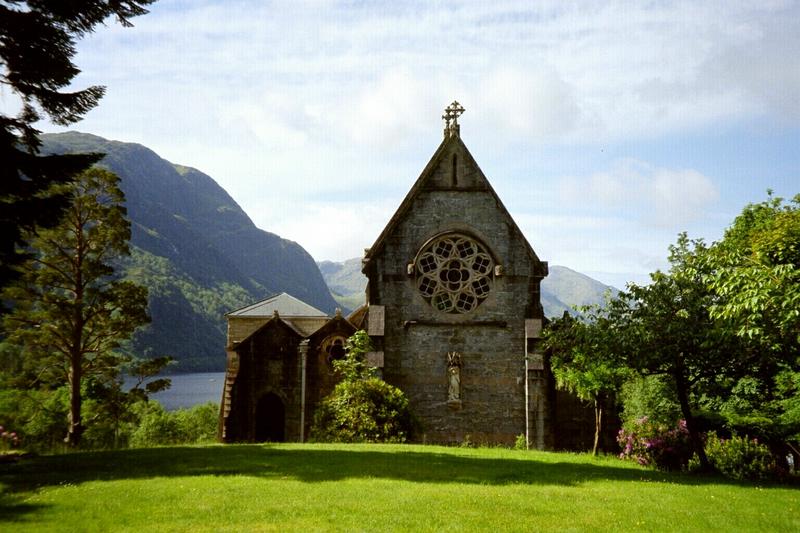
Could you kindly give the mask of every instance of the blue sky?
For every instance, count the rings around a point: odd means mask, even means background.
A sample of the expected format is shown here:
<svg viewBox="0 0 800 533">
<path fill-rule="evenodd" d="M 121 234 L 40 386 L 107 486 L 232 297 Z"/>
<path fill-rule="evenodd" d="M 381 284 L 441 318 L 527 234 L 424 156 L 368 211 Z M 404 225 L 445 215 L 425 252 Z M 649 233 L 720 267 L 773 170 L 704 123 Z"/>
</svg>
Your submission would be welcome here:
<svg viewBox="0 0 800 533">
<path fill-rule="evenodd" d="M 797 2 L 503 2 L 294 2 L 161 0 L 129 30 L 110 23 L 79 43 L 77 88 L 96 83 L 108 86 L 107 97 L 74 128 L 113 139 L 145 144 L 168 160 L 198 168 L 215 178 L 261 228 L 301 243 L 317 260 L 354 258 L 371 245 L 441 141 L 441 110 L 455 98 L 465 106 L 460 134 L 540 257 L 622 287 L 625 281 L 643 281 L 652 270 L 664 267 L 667 248 L 680 232 L 715 240 L 746 203 L 763 200 L 769 187 L 784 198 L 800 193 L 800 8 Z M 0 93 L 0 104 L 12 107 L 9 95 Z M 44 131 L 60 131 L 43 123 Z"/>
</svg>

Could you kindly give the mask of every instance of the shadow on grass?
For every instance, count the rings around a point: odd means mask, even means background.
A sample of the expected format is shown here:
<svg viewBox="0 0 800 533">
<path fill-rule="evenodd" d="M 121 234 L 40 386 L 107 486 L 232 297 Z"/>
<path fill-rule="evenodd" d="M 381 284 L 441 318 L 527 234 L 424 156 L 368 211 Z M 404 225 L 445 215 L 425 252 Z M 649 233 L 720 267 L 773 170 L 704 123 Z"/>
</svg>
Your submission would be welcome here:
<svg viewBox="0 0 800 533">
<path fill-rule="evenodd" d="M 34 504 L 18 501 L 18 499 L 4 496 L 0 496 L 0 524 L 8 522 L 12 522 L 18 525 L 24 524 L 27 516 L 31 516 L 44 509 L 47 506 L 40 504 Z"/>
<path fill-rule="evenodd" d="M 487 457 L 455 449 L 432 448 L 428 451 L 415 447 L 405 450 L 401 447 L 329 447 L 262 445 L 223 445 L 203 447 L 175 447 L 79 453 L 31 458 L 12 464 L 0 464 L 0 522 L 18 522 L 41 507 L 24 502 L 25 495 L 36 489 L 102 480 L 148 479 L 192 476 L 248 476 L 269 479 L 292 479 L 310 483 L 355 478 L 372 478 L 421 483 L 447 483 L 501 485 L 513 484 L 575 486 L 590 481 L 638 482 L 643 481 L 676 483 L 691 485 L 736 483 L 717 476 L 693 476 L 638 469 L 621 463 L 617 466 L 570 455 L 560 462 L 558 455 L 539 456 L 520 452 L 518 457 Z"/>
<path fill-rule="evenodd" d="M 558 455 L 546 456 L 556 461 L 539 460 L 534 454 L 519 453 L 519 457 L 484 457 L 433 447 L 430 452 L 414 448 L 393 447 L 382 450 L 378 447 L 318 447 L 267 445 L 222 445 L 203 447 L 174 447 L 93 452 L 38 457 L 0 466 L 0 481 L 5 487 L 4 494 L 32 491 L 41 487 L 81 483 L 87 481 L 189 476 L 249 476 L 265 478 L 292 479 L 307 482 L 335 481 L 351 478 L 373 478 L 425 483 L 457 483 L 493 485 L 530 484 L 572 486 L 593 480 L 666 482 L 693 485 L 712 483 L 737 484 L 717 476 L 698 476 L 638 469 L 622 464 L 615 466 L 571 456 L 569 461 L 558 461 Z"/>
</svg>

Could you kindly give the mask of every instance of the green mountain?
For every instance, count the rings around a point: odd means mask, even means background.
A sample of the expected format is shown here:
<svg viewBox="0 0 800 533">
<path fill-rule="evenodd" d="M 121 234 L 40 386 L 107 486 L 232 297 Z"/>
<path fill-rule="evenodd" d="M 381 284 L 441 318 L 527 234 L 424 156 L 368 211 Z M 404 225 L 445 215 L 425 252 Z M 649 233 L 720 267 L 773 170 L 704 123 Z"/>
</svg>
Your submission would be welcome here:
<svg viewBox="0 0 800 533">
<path fill-rule="evenodd" d="M 565 310 L 575 315 L 573 307 L 603 303 L 607 290 L 613 296 L 620 292 L 615 288 L 604 284 L 590 277 L 563 266 L 550 266 L 548 275 L 541 284 L 541 299 L 545 314 L 549 317 L 560 317 Z M 354 309 L 363 304 L 365 300 L 366 277 L 361 273 L 361 260 L 356 258 L 342 262 L 322 261 L 318 265 L 336 301 L 344 308 L 348 310 Z"/>
<path fill-rule="evenodd" d="M 134 351 L 146 355 L 171 355 L 178 361 L 177 372 L 223 370 L 225 363 L 225 324 L 224 313 L 272 294 L 285 291 L 324 311 L 332 313 L 336 305 L 313 259 L 299 244 L 257 228 L 240 207 L 212 178 L 193 168 L 172 164 L 144 146 L 107 140 L 93 135 L 71 132 L 43 135 L 43 153 L 101 152 L 106 154 L 100 164 L 120 176 L 132 229 L 132 256 L 124 262 L 125 275 L 149 287 L 152 323 L 134 338 Z"/>
</svg>

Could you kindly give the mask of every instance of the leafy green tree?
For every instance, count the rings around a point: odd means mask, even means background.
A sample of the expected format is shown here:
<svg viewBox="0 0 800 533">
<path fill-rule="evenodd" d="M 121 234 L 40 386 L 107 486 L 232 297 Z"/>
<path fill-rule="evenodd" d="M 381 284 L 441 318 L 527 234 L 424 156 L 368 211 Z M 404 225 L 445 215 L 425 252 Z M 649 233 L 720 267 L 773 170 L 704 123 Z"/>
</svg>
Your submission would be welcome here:
<svg viewBox="0 0 800 533">
<path fill-rule="evenodd" d="M 364 330 L 358 330 L 351 337 L 347 339 L 345 346 L 346 358 L 333 361 L 334 370 L 342 377 L 343 381 L 349 381 L 353 382 L 365 380 L 374 377 L 375 373 L 375 369 L 369 366 L 366 360 L 366 353 L 372 349 L 370 338 Z"/>
<path fill-rule="evenodd" d="M 374 369 L 367 364 L 364 356 L 371 349 L 369 338 L 365 331 L 361 330 L 348 339 L 346 346 L 347 352 L 345 358 L 334 362 L 334 368 L 342 379 L 336 386 L 330 395 L 323 399 L 315 412 L 312 439 L 319 441 L 342 442 L 404 442 L 410 434 L 412 421 L 407 398 L 399 389 L 374 376 Z"/>
<path fill-rule="evenodd" d="M 64 422 L 67 415 L 68 393 L 65 386 L 55 390 L 31 389 L 23 389 L 7 387 L 0 387 L 0 425 L 15 431 L 21 436 L 20 447 L 28 451 L 37 452 L 48 452 L 63 446 Z"/>
<path fill-rule="evenodd" d="M 800 436 L 800 362 L 800 194 L 789 202 L 769 194 L 768 200 L 746 206 L 726 231 L 722 240 L 710 248 L 707 260 L 709 266 L 707 280 L 718 298 L 710 308 L 710 315 L 754 348 L 748 363 L 750 372 L 735 383 L 731 396 L 720 405 L 720 409 L 734 429 L 779 441 L 787 439 L 797 441 Z"/>
<path fill-rule="evenodd" d="M 23 360 L 23 368 L 32 385 L 48 388 L 68 387 L 70 399 L 66 442 L 73 447 L 79 444 L 84 427 L 82 416 L 82 386 L 88 379 L 107 382 L 116 378 L 123 358 L 114 351 L 140 327 L 148 322 L 146 288 L 119 279 L 114 272 L 114 262 L 127 253 L 131 226 L 125 217 L 124 198 L 116 175 L 99 168 L 92 168 L 81 174 L 73 184 L 63 186 L 71 204 L 58 226 L 40 232 L 31 242 L 33 257 L 23 265 L 19 281 L 5 290 L 3 297 L 14 302 L 13 310 L 4 317 L 4 325 L 9 341 L 19 346 Z"/>
<path fill-rule="evenodd" d="M 550 364 L 558 388 L 574 393 L 581 400 L 593 402 L 595 417 L 595 432 L 592 450 L 593 456 L 597 454 L 603 423 L 603 410 L 608 398 L 615 395 L 631 373 L 626 367 L 618 364 L 607 340 L 606 332 L 598 321 L 588 322 L 576 320 L 565 312 L 563 317 L 550 323 L 546 329 L 544 345 L 550 352 Z"/>
<path fill-rule="evenodd" d="M 693 413 L 700 394 L 715 396 L 724 395 L 731 379 L 748 373 L 748 349 L 710 316 L 709 309 L 718 300 L 705 281 L 708 266 L 704 260 L 707 253 L 707 247 L 702 240 L 689 240 L 686 234 L 681 234 L 676 244 L 670 247 L 670 272 L 657 272 L 651 275 L 652 283 L 646 286 L 632 284 L 607 306 L 600 326 L 609 332 L 614 344 L 612 349 L 623 358 L 625 364 L 643 375 L 661 375 L 669 377 L 675 388 L 676 399 L 702 468 L 708 469 L 709 465 L 703 446 L 700 427 Z"/>
<path fill-rule="evenodd" d="M 702 468 L 709 468 L 701 437 L 701 423 L 694 415 L 702 408 L 721 414 L 729 430 L 759 435 L 772 439 L 797 439 L 800 428 L 800 373 L 800 337 L 800 201 L 797 196 L 790 205 L 777 198 L 748 206 L 727 231 L 723 240 L 709 247 L 701 240 L 691 240 L 683 233 L 669 250 L 670 271 L 651 274 L 652 283 L 645 286 L 631 285 L 605 306 L 589 314 L 590 325 L 579 329 L 588 337 L 577 344 L 601 353 L 617 354 L 621 362 L 642 376 L 662 376 L 669 379 L 667 391 L 672 389 Z"/>
<path fill-rule="evenodd" d="M 725 321 L 735 329 L 737 335 L 757 341 L 761 349 L 785 359 L 796 356 L 800 347 L 800 193 L 789 204 L 780 198 L 770 196 L 768 200 L 747 206 L 726 231 L 723 239 L 712 247 L 709 257 L 713 270 L 709 278 L 713 289 L 722 299 L 711 308 L 712 317 Z"/>
<path fill-rule="evenodd" d="M 55 124 L 68 125 L 79 121 L 84 114 L 97 105 L 104 92 L 104 87 L 94 86 L 72 92 L 67 90 L 80 71 L 71 60 L 76 52 L 75 42 L 110 17 L 115 17 L 124 26 L 131 26 L 129 19 L 147 12 L 144 7 L 155 0 L 86 0 L 80 1 L 12 0 L 0 3 L 0 86 L 19 98 L 20 110 L 15 116 L 0 114 L 0 245 L 0 287 L 4 286 L 19 272 L 12 267 L 26 260 L 26 234 L 38 227 L 51 227 L 58 223 L 59 217 L 68 204 L 69 196 L 51 185 L 68 183 L 77 174 L 99 159 L 99 154 L 38 156 L 40 143 L 35 123 L 46 116 Z"/>
</svg>

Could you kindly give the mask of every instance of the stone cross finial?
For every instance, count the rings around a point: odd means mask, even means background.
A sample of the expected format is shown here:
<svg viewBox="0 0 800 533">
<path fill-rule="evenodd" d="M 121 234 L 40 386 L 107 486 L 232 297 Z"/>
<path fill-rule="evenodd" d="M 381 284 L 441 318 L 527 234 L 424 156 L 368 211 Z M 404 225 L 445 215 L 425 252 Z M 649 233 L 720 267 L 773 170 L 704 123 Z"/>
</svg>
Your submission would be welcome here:
<svg viewBox="0 0 800 533">
<path fill-rule="evenodd" d="M 458 118 L 466 109 L 456 101 L 454 101 L 446 108 L 442 118 L 445 122 L 444 135 L 445 137 L 452 136 L 458 136 L 460 133 L 460 127 L 458 123 Z"/>
</svg>

